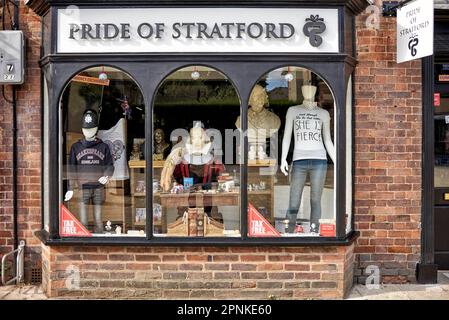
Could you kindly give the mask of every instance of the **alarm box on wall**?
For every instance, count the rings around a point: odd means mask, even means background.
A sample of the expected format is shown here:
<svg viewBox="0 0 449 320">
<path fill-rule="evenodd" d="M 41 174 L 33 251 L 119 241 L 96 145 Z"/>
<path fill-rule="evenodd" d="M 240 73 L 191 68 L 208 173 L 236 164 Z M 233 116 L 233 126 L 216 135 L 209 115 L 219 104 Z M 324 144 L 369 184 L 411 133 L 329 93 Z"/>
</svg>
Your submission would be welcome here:
<svg viewBox="0 0 449 320">
<path fill-rule="evenodd" d="M 24 81 L 25 44 L 23 32 L 21 31 L 6 30 L 4 31 L 0 31 L 0 84 L 22 84 Z"/>
</svg>

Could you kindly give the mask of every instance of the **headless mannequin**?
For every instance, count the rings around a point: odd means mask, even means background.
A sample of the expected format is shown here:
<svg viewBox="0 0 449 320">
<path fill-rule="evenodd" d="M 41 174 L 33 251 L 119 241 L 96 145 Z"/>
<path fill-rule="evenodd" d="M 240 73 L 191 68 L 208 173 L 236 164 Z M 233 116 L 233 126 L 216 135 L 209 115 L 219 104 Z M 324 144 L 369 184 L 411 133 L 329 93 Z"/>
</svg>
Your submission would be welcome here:
<svg viewBox="0 0 449 320">
<path fill-rule="evenodd" d="M 94 202 L 95 232 L 103 233 L 102 212 L 102 204 L 96 203 Z M 97 140 L 97 136 L 98 126 L 93 128 L 82 128 L 85 143 L 93 143 Z M 81 223 L 86 227 L 88 223 L 87 210 L 85 200 L 84 189 L 83 190 L 83 196 L 79 204 L 80 216 Z M 66 192 L 64 201 L 70 201 L 73 197 L 74 192 L 71 184 L 69 182 L 69 190 Z M 98 178 L 98 183 L 102 186 L 106 185 L 109 181 L 109 175 L 104 175 Z M 99 193 L 92 196 L 101 198 L 100 192 L 104 192 L 104 188 L 96 188 L 95 192 Z M 112 166 L 112 173 L 110 168 L 106 169 L 111 176 L 114 171 Z M 106 149 L 109 151 L 109 156 L 112 161 L 112 157 L 110 154 L 109 148 Z M 72 163 L 69 165 L 77 166 L 76 164 Z M 72 158 L 70 162 L 73 162 Z M 103 197 L 104 200 L 104 194 Z"/>
<path fill-rule="evenodd" d="M 327 170 L 327 162 L 326 151 L 335 164 L 335 152 L 330 133 L 330 117 L 328 112 L 318 106 L 314 99 L 318 87 L 310 85 L 303 85 L 302 90 L 304 100 L 302 105 L 290 107 L 287 112 L 285 131 L 282 144 L 281 170 L 287 177 L 289 169 L 287 161 L 287 157 L 293 133 L 294 131 L 294 145 L 292 178 L 290 192 L 290 199 L 289 208 L 287 212 L 287 218 L 290 222 L 286 232 L 293 232 L 296 225 L 296 219 L 300 204 L 303 190 L 307 175 L 310 175 L 311 185 L 311 225 L 312 231 L 317 231 L 318 223 L 321 216 L 321 198 Z"/>
</svg>

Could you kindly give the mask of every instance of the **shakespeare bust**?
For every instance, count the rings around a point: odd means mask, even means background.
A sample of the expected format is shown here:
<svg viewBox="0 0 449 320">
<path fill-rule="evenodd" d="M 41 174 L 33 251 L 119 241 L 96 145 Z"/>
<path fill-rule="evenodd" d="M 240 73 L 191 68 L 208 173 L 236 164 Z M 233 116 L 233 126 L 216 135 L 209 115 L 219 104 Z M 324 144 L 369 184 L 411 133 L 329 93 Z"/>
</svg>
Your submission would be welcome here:
<svg viewBox="0 0 449 320">
<path fill-rule="evenodd" d="M 260 150 L 261 146 L 265 151 L 266 140 L 280 129 L 281 122 L 280 118 L 275 114 L 266 109 L 269 105 L 268 95 L 265 89 L 261 85 L 256 85 L 253 90 L 249 99 L 248 120 L 248 141 L 250 145 L 256 146 L 256 150 Z M 240 129 L 241 116 L 239 116 L 235 122 L 236 127 Z"/>
</svg>

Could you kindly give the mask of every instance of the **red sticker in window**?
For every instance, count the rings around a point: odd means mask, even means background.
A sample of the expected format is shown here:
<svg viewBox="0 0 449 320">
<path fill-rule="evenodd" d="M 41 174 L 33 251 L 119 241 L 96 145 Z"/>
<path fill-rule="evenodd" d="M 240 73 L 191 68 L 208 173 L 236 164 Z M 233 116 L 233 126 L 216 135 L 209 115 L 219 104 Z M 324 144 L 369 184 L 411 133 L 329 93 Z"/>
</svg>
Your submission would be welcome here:
<svg viewBox="0 0 449 320">
<path fill-rule="evenodd" d="M 438 107 L 439 105 L 440 107 L 441 102 L 441 98 L 440 93 L 434 93 L 434 106 Z"/>
<path fill-rule="evenodd" d="M 93 236 L 75 217 L 63 204 L 61 204 L 60 213 L 60 236 L 65 237 L 82 237 L 86 236 L 88 237 Z"/>
<path fill-rule="evenodd" d="M 249 232 L 249 236 L 254 237 L 279 237 L 280 233 L 261 215 L 253 205 L 249 203 L 248 206 L 248 214 Z"/>
</svg>

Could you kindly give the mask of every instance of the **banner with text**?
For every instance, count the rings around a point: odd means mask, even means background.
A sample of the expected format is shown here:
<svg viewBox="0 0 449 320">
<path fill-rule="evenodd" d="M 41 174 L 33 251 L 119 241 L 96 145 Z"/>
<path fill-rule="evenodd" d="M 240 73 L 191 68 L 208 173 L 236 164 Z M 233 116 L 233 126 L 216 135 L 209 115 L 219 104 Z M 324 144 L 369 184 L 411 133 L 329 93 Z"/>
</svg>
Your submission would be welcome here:
<svg viewBox="0 0 449 320">
<path fill-rule="evenodd" d="M 76 9 L 70 7 L 66 9 L 58 9 L 58 42 L 57 47 L 59 53 L 154 53 L 159 52 L 173 53 L 232 52 L 277 53 L 281 52 L 298 53 L 339 53 L 339 18 L 338 9 L 312 9 L 236 8 L 162 8 Z"/>
<path fill-rule="evenodd" d="M 60 212 L 60 237 L 80 237 L 93 236 L 64 205 L 61 205 Z"/>
</svg>

